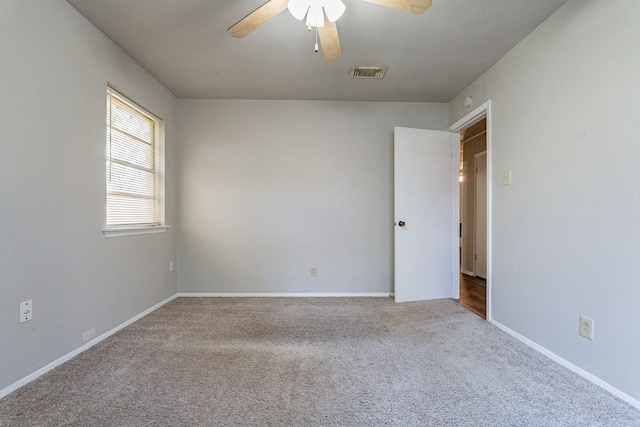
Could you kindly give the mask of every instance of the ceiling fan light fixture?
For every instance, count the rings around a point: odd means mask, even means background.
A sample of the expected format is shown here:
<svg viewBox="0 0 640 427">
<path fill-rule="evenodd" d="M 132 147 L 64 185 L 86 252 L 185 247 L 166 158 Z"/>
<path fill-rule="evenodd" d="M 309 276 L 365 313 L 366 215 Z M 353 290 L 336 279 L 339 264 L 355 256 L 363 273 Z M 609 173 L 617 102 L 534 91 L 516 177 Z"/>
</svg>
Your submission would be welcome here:
<svg viewBox="0 0 640 427">
<path fill-rule="evenodd" d="M 322 5 L 318 4 L 321 2 L 316 1 L 311 3 L 306 16 L 306 25 L 313 27 L 324 27 L 324 14 L 323 10 Z"/>
<path fill-rule="evenodd" d="M 340 18 L 343 14 L 346 8 L 344 4 L 343 4 L 341 0 L 322 0 L 324 10 L 326 14 L 329 21 L 334 22 Z"/>
<path fill-rule="evenodd" d="M 309 2 L 306 0 L 290 0 L 287 5 L 289 12 L 298 20 L 303 20 L 309 8 Z"/>
<path fill-rule="evenodd" d="M 306 17 L 306 25 L 314 27 L 324 27 L 324 14 L 326 14 L 329 21 L 334 22 L 341 17 L 345 10 L 345 6 L 341 0 L 290 0 L 287 5 L 290 12 L 296 19 L 301 20 Z"/>
</svg>

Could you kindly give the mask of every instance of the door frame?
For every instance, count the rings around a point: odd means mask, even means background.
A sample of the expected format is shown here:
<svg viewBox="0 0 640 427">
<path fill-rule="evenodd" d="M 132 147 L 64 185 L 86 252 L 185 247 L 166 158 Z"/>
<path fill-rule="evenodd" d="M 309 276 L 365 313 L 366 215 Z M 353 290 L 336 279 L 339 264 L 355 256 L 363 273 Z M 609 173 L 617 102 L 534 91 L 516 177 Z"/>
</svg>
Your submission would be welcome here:
<svg viewBox="0 0 640 427">
<path fill-rule="evenodd" d="M 476 226 L 474 229 L 474 276 L 486 279 L 486 234 L 487 220 L 486 215 L 487 177 L 487 152 L 486 149 L 478 153 L 474 154 L 474 160 L 475 178 L 474 182 L 475 186 L 474 215 Z M 477 198 L 478 190 L 478 158 L 484 157 L 485 166 L 484 193 L 485 201 L 484 199 L 485 207 L 484 211 L 485 243 L 484 253 L 485 261 L 484 259 L 485 268 L 484 275 L 478 274 L 478 267 L 477 256 L 479 252 L 476 250 L 477 246 L 478 229 L 477 225 L 478 223 L 478 196 Z"/>
<path fill-rule="evenodd" d="M 486 188 L 487 192 L 487 211 L 486 215 L 487 225 L 487 248 L 486 252 L 487 256 L 486 299 L 486 320 L 492 322 L 492 221 L 492 178 L 492 121 L 491 100 L 487 100 L 486 102 L 479 106 L 449 127 L 448 131 L 458 133 L 485 118 L 487 122 L 486 127 L 486 143 L 487 165 L 487 184 Z"/>
</svg>

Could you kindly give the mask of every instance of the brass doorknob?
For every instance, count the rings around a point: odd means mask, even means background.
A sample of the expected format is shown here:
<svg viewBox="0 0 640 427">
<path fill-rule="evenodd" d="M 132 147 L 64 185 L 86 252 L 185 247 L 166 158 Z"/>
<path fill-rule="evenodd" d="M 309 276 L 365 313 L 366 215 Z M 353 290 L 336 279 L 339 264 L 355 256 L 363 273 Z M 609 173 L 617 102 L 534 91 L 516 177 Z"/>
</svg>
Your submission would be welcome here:
<svg viewBox="0 0 640 427">
<path fill-rule="evenodd" d="M 406 222 L 404 221 L 399 221 L 398 224 L 400 227 L 404 227 L 406 224 Z"/>
</svg>

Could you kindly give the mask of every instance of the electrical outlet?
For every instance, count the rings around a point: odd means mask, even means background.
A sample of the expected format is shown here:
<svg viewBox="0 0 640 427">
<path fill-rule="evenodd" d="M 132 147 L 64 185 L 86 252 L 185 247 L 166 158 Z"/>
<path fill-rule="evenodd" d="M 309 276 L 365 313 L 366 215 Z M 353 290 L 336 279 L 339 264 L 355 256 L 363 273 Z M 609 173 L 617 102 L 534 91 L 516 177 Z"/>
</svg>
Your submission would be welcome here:
<svg viewBox="0 0 640 427">
<path fill-rule="evenodd" d="M 593 334 L 594 322 L 592 319 L 582 316 L 580 316 L 580 327 L 579 334 L 584 337 L 590 340 L 593 340 Z"/>
<path fill-rule="evenodd" d="M 88 331 L 87 331 L 82 335 L 83 341 L 83 343 L 85 343 L 90 340 L 95 336 L 95 328 L 93 328 Z"/>
<path fill-rule="evenodd" d="M 24 301 L 20 303 L 20 313 L 19 322 L 22 323 L 27 321 L 32 320 L 33 314 L 32 300 L 27 300 L 29 301 Z"/>
<path fill-rule="evenodd" d="M 317 268 L 318 267 L 311 267 L 311 268 L 310 272 L 312 277 L 316 277 L 318 273 Z"/>
<path fill-rule="evenodd" d="M 172 261 L 170 261 L 169 266 L 169 272 L 173 272 L 174 268 L 174 262 Z"/>
</svg>

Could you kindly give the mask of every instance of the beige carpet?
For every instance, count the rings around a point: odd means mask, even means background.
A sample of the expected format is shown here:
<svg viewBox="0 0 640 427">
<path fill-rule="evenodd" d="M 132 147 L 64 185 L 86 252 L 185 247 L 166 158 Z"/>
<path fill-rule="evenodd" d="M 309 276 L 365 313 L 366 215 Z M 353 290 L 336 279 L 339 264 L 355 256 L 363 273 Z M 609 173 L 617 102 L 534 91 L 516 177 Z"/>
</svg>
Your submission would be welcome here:
<svg viewBox="0 0 640 427">
<path fill-rule="evenodd" d="M 639 411 L 517 341 L 450 300 L 397 304 L 386 298 L 180 298 L 168 304 L 35 381 L 0 400 L 0 425 L 5 426 L 334 426 L 640 426 Z"/>
</svg>

